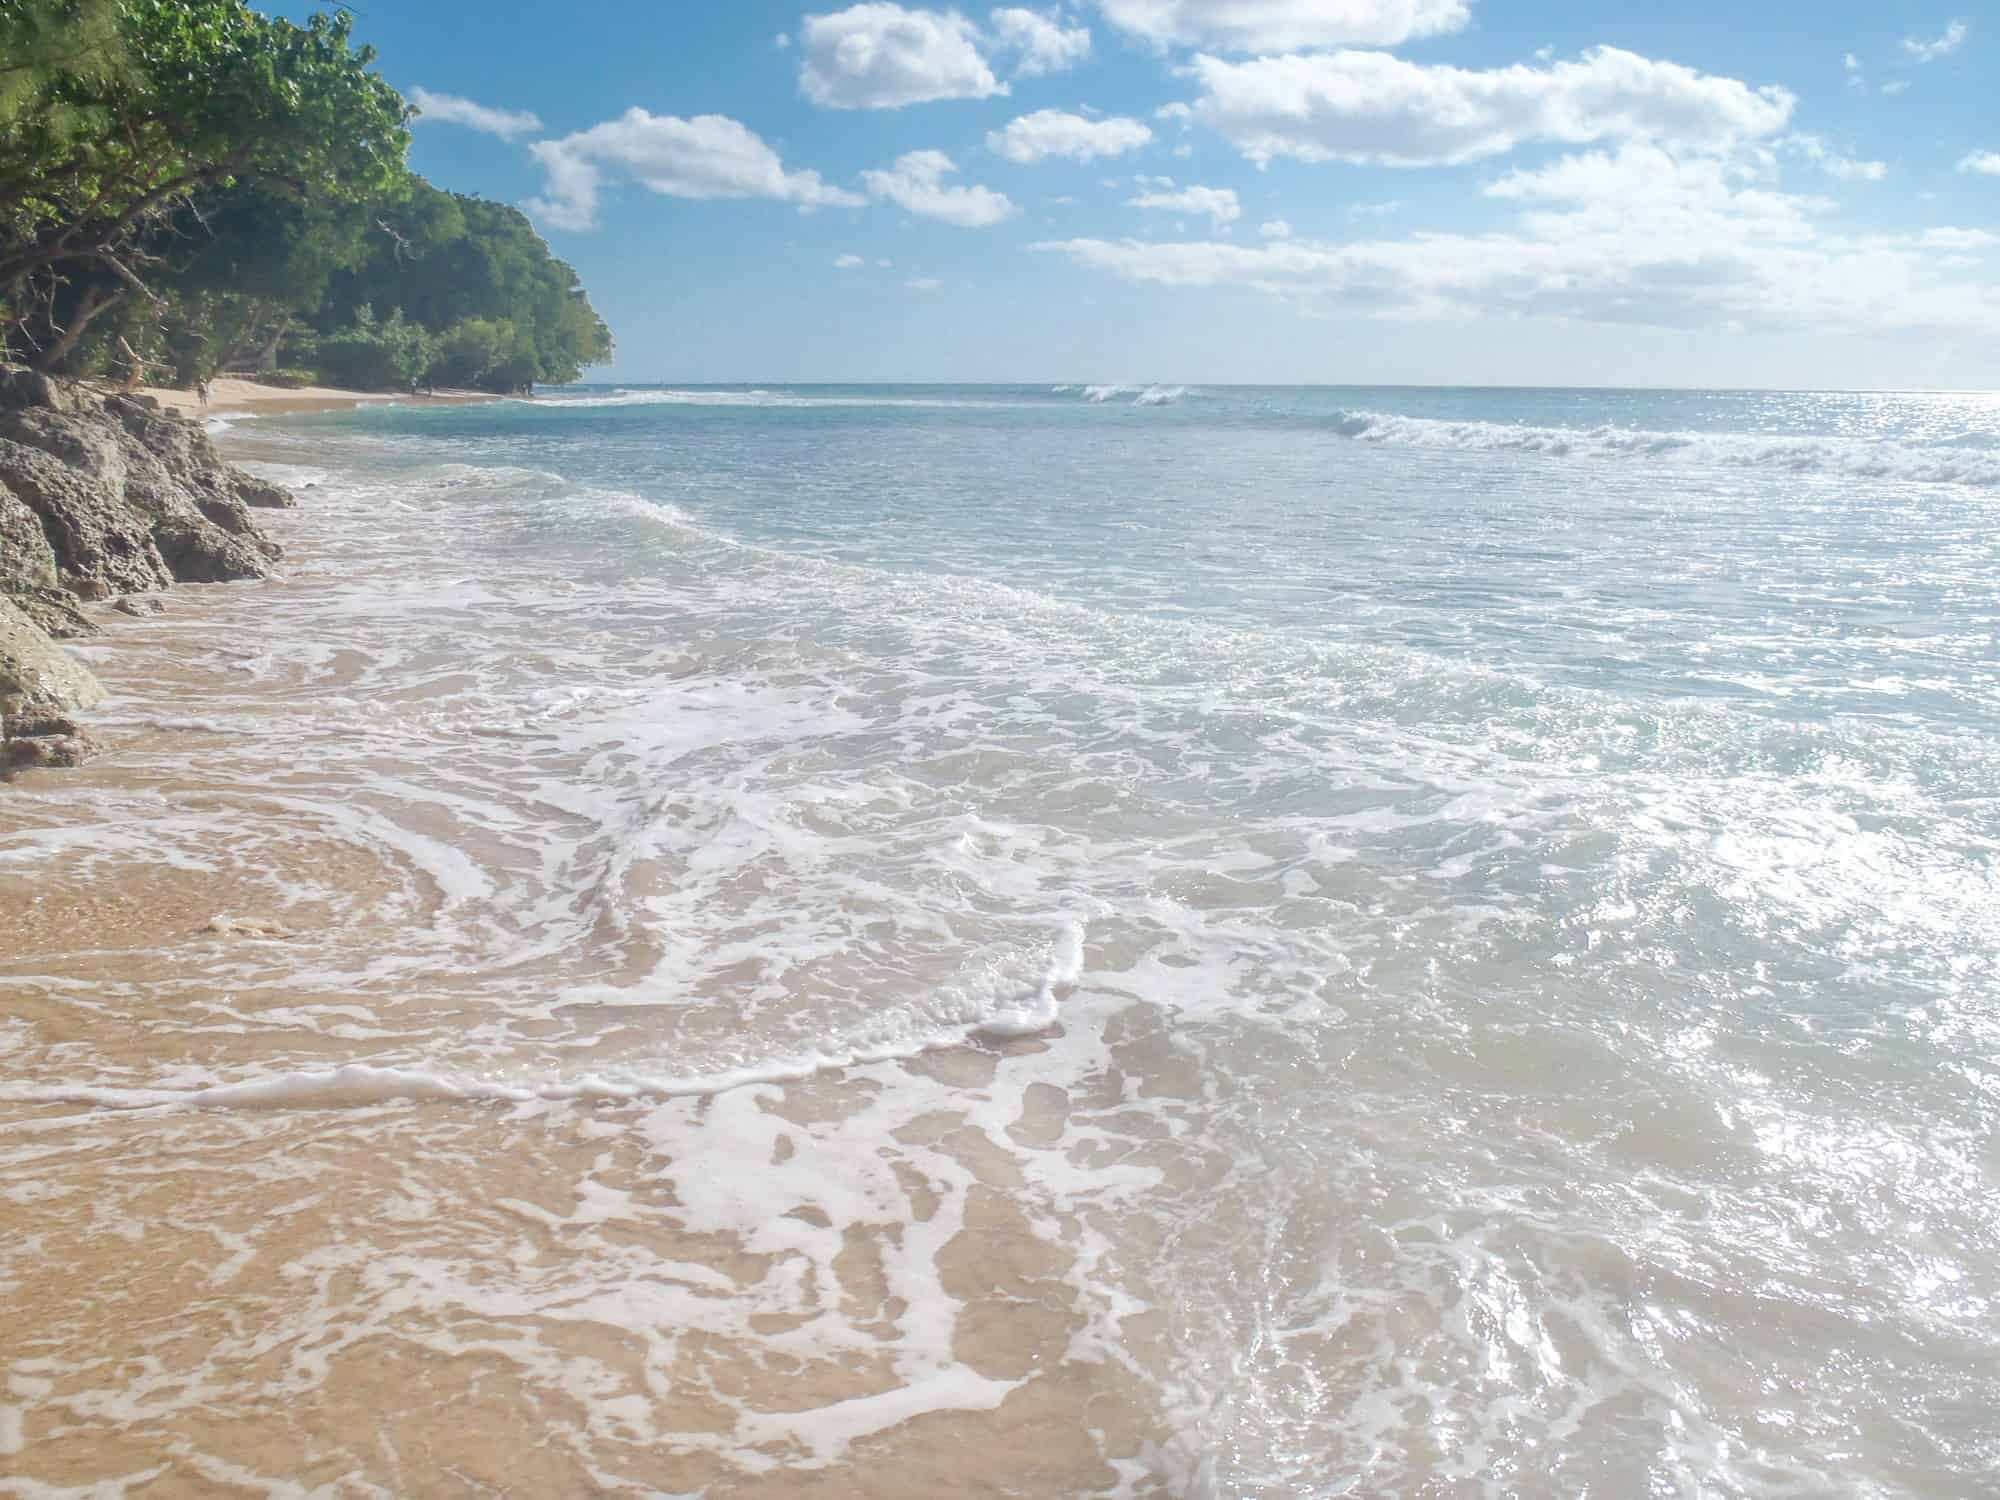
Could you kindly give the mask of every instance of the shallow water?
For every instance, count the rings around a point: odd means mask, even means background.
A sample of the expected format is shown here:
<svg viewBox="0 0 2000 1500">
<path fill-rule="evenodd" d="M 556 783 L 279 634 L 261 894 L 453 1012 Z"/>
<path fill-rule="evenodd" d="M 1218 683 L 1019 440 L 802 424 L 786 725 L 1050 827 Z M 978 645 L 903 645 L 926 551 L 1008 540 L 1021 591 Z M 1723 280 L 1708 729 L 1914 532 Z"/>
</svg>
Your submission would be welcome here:
<svg viewBox="0 0 2000 1500">
<path fill-rule="evenodd" d="M 235 422 L 235 451 L 303 489 L 283 581 L 189 590 L 82 651 L 114 690 L 93 768 L 21 779 L 0 803 L 0 1494 L 943 1494 L 1157 1496 L 1967 1496 L 2000 1468 L 2000 1015 L 1999 400 L 1977 396 L 1076 388 L 598 390 L 521 403 Z"/>
</svg>

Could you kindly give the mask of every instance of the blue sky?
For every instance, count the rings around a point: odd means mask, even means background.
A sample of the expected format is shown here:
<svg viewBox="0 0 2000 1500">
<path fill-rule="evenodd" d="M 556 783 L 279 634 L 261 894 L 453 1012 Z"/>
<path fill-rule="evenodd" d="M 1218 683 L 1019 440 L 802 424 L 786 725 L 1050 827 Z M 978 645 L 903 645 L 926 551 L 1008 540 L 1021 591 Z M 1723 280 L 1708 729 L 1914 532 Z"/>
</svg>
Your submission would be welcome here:
<svg viewBox="0 0 2000 1500">
<path fill-rule="evenodd" d="M 573 0 L 562 8 L 403 0 L 358 13 L 387 78 L 427 109 L 415 130 L 414 165 L 441 185 L 522 205 L 582 276 L 619 339 L 612 380 L 1082 380 L 1592 384 L 2000 386 L 2000 17 L 1953 0 L 1940 7 L 1813 3 L 1629 5 L 1471 0 L 1098 0 L 961 7 Z"/>
</svg>

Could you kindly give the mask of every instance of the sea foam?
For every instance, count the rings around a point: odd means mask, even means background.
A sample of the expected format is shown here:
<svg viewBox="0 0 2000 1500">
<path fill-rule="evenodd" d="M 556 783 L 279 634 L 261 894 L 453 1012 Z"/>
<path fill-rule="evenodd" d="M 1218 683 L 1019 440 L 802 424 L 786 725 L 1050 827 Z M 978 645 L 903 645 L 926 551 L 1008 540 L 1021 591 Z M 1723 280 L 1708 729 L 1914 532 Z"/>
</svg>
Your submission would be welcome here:
<svg viewBox="0 0 2000 1500">
<path fill-rule="evenodd" d="M 1552 457 L 1750 469 L 1775 472 L 1981 487 L 2000 487 L 2000 453 L 1988 448 L 1895 441 L 1647 430 L 1609 426 L 1574 428 L 1444 420 L 1370 411 L 1345 411 L 1333 418 L 1333 429 L 1352 439 L 1382 446 L 1477 452 L 1514 452 Z"/>
</svg>

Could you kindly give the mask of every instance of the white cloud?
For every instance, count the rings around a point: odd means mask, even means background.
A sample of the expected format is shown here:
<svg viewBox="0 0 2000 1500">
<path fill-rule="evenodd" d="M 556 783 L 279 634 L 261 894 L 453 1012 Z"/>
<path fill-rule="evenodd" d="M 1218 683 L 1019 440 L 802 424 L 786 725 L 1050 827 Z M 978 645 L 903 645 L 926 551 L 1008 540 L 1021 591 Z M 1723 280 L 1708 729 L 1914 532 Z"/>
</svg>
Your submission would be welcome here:
<svg viewBox="0 0 2000 1500">
<path fill-rule="evenodd" d="M 1145 145 L 1152 140 L 1152 130 L 1138 120 L 1122 117 L 1094 120 L 1052 108 L 1014 119 L 1003 129 L 989 132 L 985 141 L 991 151 L 1019 164 L 1034 164 L 1052 156 L 1086 162 L 1102 157 L 1112 157 Z"/>
<path fill-rule="evenodd" d="M 1898 79 L 1883 85 L 1881 91 L 1884 95 L 1891 96 L 1899 95 L 1906 91 L 1910 85 L 1908 79 Z"/>
<path fill-rule="evenodd" d="M 1884 162 L 1846 158 L 1829 149 L 1820 137 L 1804 133 L 1788 136 L 1782 144 L 1814 164 L 1826 174 L 1839 180 L 1880 182 L 1888 176 L 1888 167 Z"/>
<path fill-rule="evenodd" d="M 947 186 L 942 179 L 958 170 L 952 160 L 942 152 L 931 150 L 907 153 L 897 160 L 892 170 L 873 170 L 861 174 L 871 196 L 893 200 L 911 213 L 968 228 L 990 227 L 1011 216 L 1017 209 L 1007 197 L 982 186 Z"/>
<path fill-rule="evenodd" d="M 2000 247 L 2000 235 L 1989 231 L 1941 226 L 1925 229 L 1919 238 L 1920 244 L 1926 248 L 1955 252 L 1976 252 Z"/>
<path fill-rule="evenodd" d="M 1007 93 L 980 52 L 977 28 L 959 13 L 912 9 L 876 0 L 830 14 L 806 17 L 801 32 L 801 89 L 811 101 L 834 109 L 891 108 L 935 100 L 983 98 Z"/>
<path fill-rule="evenodd" d="M 513 111 L 486 106 L 461 97 L 435 92 L 417 85 L 409 91 L 408 100 L 420 110 L 419 122 L 454 123 L 509 140 L 540 131 L 544 127 L 539 117 L 530 111 Z"/>
<path fill-rule="evenodd" d="M 1093 39 L 1087 27 L 1064 27 L 1055 17 L 1022 7 L 1006 7 L 992 11 L 990 21 L 1002 46 L 1021 54 L 1014 71 L 1016 77 L 1030 77 L 1068 70 L 1089 57 Z"/>
<path fill-rule="evenodd" d="M 545 176 L 543 195 L 527 200 L 524 207 L 547 227 L 581 232 L 595 227 L 602 173 L 585 155 L 565 149 L 562 142 L 546 141 L 532 144 L 528 150 L 542 168 Z"/>
<path fill-rule="evenodd" d="M 1266 239 L 1282 240 L 1291 239 L 1293 232 L 1292 227 L 1289 222 L 1283 219 L 1274 219 L 1259 225 L 1259 234 Z"/>
<path fill-rule="evenodd" d="M 1862 64 L 1854 53 L 1849 52 L 1844 55 L 1842 65 L 1848 86 L 1865 92 L 1867 87 L 1865 72 Z"/>
<path fill-rule="evenodd" d="M 938 278 L 923 277 L 910 279 L 906 284 L 910 289 L 921 291 L 931 291 L 938 290 L 944 284 Z"/>
<path fill-rule="evenodd" d="M 1195 186 L 1175 189 L 1167 188 L 1144 192 L 1128 201 L 1130 206 L 1148 210 L 1206 215 L 1217 228 L 1240 218 L 1241 208 L 1237 194 L 1232 189 Z"/>
<path fill-rule="evenodd" d="M 1782 88 L 1760 88 L 1603 46 L 1545 68 L 1519 65 L 1488 71 L 1419 65 L 1379 52 L 1346 51 L 1232 63 L 1201 54 L 1192 61 L 1202 92 L 1193 113 L 1260 165 L 1280 156 L 1398 166 L 1458 164 L 1501 153 L 1529 140 L 1581 145 L 1602 140 L 1657 140 L 1685 147 L 1716 149 L 1784 127 L 1796 100 Z"/>
<path fill-rule="evenodd" d="M 560 139 L 536 143 L 529 149 L 546 174 L 544 195 L 528 202 L 529 211 L 555 228 L 578 230 L 593 228 L 601 185 L 607 173 L 621 173 L 657 194 L 698 200 L 763 198 L 796 203 L 803 208 L 863 205 L 861 197 L 825 183 L 816 171 L 788 171 L 775 151 L 742 124 L 725 116 L 707 115 L 689 119 L 653 115 L 635 106 L 622 116 Z"/>
<path fill-rule="evenodd" d="M 1904 51 L 1920 63 L 1929 63 L 1955 52 L 1965 40 L 1968 34 L 1968 28 L 1962 20 L 1952 20 L 1937 39 L 1927 42 L 1912 38 L 1905 38 L 1901 44 Z"/>
<path fill-rule="evenodd" d="M 849 253 L 838 256 L 833 263 L 836 268 L 846 270 L 859 268 L 865 264 L 864 259 L 857 255 Z"/>
<path fill-rule="evenodd" d="M 1236 53 L 1261 53 L 1347 45 L 1390 46 L 1414 38 L 1455 31 L 1466 25 L 1471 15 L 1466 0 L 1096 0 L 1106 19 L 1113 25 L 1156 46 L 1206 47 Z"/>
<path fill-rule="evenodd" d="M 1390 217 L 1398 213 L 1406 206 L 1404 200 L 1384 200 L 1382 201 L 1350 204 L 1347 209 L 1348 215 L 1353 218 L 1383 218 Z"/>
<path fill-rule="evenodd" d="M 1992 151 L 1974 151 L 1960 160 L 1957 165 L 1958 172 L 2000 176 L 2000 152 Z"/>
<path fill-rule="evenodd" d="M 1033 246 L 1135 281 L 1190 287 L 1239 284 L 1379 315 L 1403 317 L 1526 316 L 1692 328 L 1763 327 L 1787 331 L 2000 332 L 2000 291 L 1988 278 L 1954 279 L 1955 255 L 1986 247 L 1967 237 L 1984 231 L 1930 231 L 1925 235 L 1857 240 L 1824 234 L 1817 221 L 1829 203 L 1780 191 L 1755 155 L 1678 157 L 1655 145 L 1628 142 L 1614 153 L 1576 154 L 1534 171 L 1517 171 L 1486 185 L 1488 196 L 1521 205 L 1517 220 L 1503 231 L 1322 242 L 1294 238 L 1249 245 L 1220 241 L 1170 243 L 1076 239 Z"/>
</svg>

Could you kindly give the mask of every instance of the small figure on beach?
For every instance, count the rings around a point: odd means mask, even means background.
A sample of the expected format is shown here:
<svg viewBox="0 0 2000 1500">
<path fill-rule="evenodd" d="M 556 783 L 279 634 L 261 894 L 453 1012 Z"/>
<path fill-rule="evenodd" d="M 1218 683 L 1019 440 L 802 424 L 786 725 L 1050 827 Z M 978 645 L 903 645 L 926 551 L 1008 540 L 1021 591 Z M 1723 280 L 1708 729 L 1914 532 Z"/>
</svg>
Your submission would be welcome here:
<svg viewBox="0 0 2000 1500">
<path fill-rule="evenodd" d="M 196 389 L 199 405 L 204 408 L 209 405 L 209 382 L 203 378 L 196 381 Z"/>
</svg>

